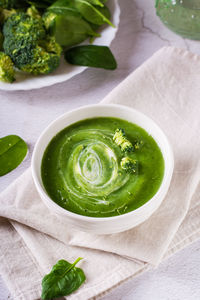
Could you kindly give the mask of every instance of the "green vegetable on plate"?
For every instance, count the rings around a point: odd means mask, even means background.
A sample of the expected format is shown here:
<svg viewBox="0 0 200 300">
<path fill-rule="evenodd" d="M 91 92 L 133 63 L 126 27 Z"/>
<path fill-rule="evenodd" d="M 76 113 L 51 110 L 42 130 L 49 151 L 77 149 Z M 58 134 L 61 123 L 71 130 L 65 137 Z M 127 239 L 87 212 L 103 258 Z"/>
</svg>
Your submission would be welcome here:
<svg viewBox="0 0 200 300">
<path fill-rule="evenodd" d="M 102 2 L 104 1 L 94 0 L 87 0 L 87 2 L 89 2 L 91 4 L 102 7 L 104 6 Z"/>
<path fill-rule="evenodd" d="M 15 80 L 15 74 L 14 65 L 12 61 L 9 56 L 4 53 L 5 52 L 0 52 L 0 80 L 4 82 L 11 83 Z"/>
<path fill-rule="evenodd" d="M 117 65 L 116 61 L 112 53 L 109 48 L 105 46 L 89 45 L 83 45 L 85 46 L 80 46 L 74 47 L 66 51 L 65 51 L 64 55 L 67 62 L 71 64 L 91 67 L 108 69 L 112 70 L 116 69 Z"/>
<path fill-rule="evenodd" d="M 16 13 L 16 10 L 14 9 L 9 10 L 7 9 L 2 9 L 0 6 L 0 22 L 1 28 L 2 26 L 8 18 L 12 15 Z"/>
<path fill-rule="evenodd" d="M 61 55 L 65 52 L 65 57 L 69 62 L 73 64 L 114 70 L 117 66 L 115 59 L 108 47 L 91 45 L 85 46 L 80 46 L 80 48 L 69 48 L 84 42 L 87 38 L 92 43 L 94 39 L 101 36 L 98 31 L 100 26 L 107 24 L 114 27 L 110 19 L 110 13 L 105 0 L 44 0 L 40 1 L 30 0 L 0 0 L 0 23 L 1 27 L 0 36 L 0 51 L 5 54 L 9 63 L 9 69 L 13 65 L 12 74 L 22 71 L 34 75 L 43 75 L 51 73 L 59 67 Z M 8 79 L 4 74 L 4 64 L 2 63 L 0 67 L 1 69 L 0 80 L 11 84 L 14 80 L 14 75 Z"/>
<path fill-rule="evenodd" d="M 82 258 L 79 257 L 73 264 L 70 263 L 65 260 L 60 260 L 53 266 L 52 271 L 43 278 L 42 283 L 42 293 L 41 297 L 43 300 L 66 296 L 70 294 L 79 288 L 83 283 L 86 279 L 86 277 L 82 269 L 75 267 L 75 266 Z"/>
<path fill-rule="evenodd" d="M 90 4 L 88 1 L 84 0 L 75 0 L 75 6 L 81 14 L 86 20 L 90 22 L 98 25 L 102 25 L 106 23 L 113 27 L 115 27 L 114 26 L 110 20 L 102 13 L 100 9 Z"/>
<path fill-rule="evenodd" d="M 48 29 L 51 36 L 55 36 L 56 42 L 58 43 L 64 48 L 70 47 L 74 45 L 78 44 L 82 42 L 89 37 L 97 37 L 99 36 L 85 20 L 77 16 L 69 14 L 64 14 L 66 15 L 50 13 L 45 15 L 44 21 Z M 51 22 L 48 21 L 51 20 Z"/>
<path fill-rule="evenodd" d="M 66 15 L 68 14 L 78 16 L 80 17 L 81 16 L 80 14 L 75 7 L 74 2 L 74 0 L 56 0 L 52 5 L 47 8 L 47 12 L 51 12 L 52 13 Z"/>
<path fill-rule="evenodd" d="M 41 20 L 37 18 L 34 18 L 24 13 L 17 13 L 8 18 L 3 27 L 4 39 L 3 47 L 6 54 L 9 55 L 13 62 L 16 67 L 21 70 L 35 75 L 42 74 L 47 74 L 51 72 L 57 68 L 59 64 L 60 60 L 61 52 L 61 47 L 56 43 L 54 38 L 50 38 L 46 34 L 45 29 Z M 49 52 L 49 46 L 51 49 Z"/>
<path fill-rule="evenodd" d="M 2 176 L 8 173 L 14 169 L 22 162 L 26 155 L 28 150 L 27 143 L 26 145 L 25 141 L 18 136 L 14 135 L 10 135 L 0 139 L 0 176 Z"/>
</svg>

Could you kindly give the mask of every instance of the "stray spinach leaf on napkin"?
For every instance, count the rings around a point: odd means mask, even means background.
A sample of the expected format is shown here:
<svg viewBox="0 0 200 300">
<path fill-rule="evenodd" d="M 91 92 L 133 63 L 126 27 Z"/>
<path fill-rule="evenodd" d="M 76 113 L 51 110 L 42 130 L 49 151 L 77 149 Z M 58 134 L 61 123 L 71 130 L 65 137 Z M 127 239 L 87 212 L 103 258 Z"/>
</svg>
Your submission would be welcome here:
<svg viewBox="0 0 200 300">
<path fill-rule="evenodd" d="M 82 269 L 75 267 L 75 266 L 82 258 L 79 257 L 73 264 L 70 263 L 65 260 L 60 260 L 53 266 L 52 271 L 43 278 L 42 283 L 42 293 L 41 297 L 43 300 L 55 298 L 69 295 L 70 294 L 79 288 L 85 280 L 86 278 L 84 273 Z"/>
</svg>

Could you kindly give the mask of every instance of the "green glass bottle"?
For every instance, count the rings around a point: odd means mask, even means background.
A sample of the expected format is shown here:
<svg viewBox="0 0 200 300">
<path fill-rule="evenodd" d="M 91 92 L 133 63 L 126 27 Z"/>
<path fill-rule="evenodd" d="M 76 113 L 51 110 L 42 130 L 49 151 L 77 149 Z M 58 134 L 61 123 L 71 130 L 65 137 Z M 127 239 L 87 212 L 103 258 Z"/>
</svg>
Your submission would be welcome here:
<svg viewBox="0 0 200 300">
<path fill-rule="evenodd" d="M 200 40 L 200 0 L 156 0 L 156 12 L 159 17 L 164 24 L 170 29 L 176 33 L 186 38 L 197 40 Z"/>
</svg>

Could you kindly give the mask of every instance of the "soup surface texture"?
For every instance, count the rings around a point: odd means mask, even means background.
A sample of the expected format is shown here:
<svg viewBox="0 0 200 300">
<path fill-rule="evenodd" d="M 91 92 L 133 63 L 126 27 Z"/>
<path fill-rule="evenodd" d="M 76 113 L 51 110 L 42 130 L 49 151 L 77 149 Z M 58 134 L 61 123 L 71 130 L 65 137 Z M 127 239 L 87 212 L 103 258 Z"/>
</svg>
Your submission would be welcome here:
<svg viewBox="0 0 200 300">
<path fill-rule="evenodd" d="M 42 180 L 45 188 L 51 199 L 66 210 L 82 215 L 94 217 L 109 217 L 124 214 L 134 210 L 147 202 L 158 190 L 162 181 L 164 170 L 164 162 L 162 154 L 157 144 L 154 140 L 145 130 L 138 126 L 121 119 L 106 117 L 99 117 L 97 118 L 87 119 L 73 124 L 58 133 L 50 142 L 45 151 L 42 162 L 41 170 Z M 134 149 L 130 152 L 122 152 L 121 148 L 113 140 L 114 133 L 117 128 L 123 128 L 127 138 L 132 144 Z M 122 169 L 121 162 L 124 157 L 128 157 L 137 162 L 137 169 L 133 172 Z"/>
</svg>

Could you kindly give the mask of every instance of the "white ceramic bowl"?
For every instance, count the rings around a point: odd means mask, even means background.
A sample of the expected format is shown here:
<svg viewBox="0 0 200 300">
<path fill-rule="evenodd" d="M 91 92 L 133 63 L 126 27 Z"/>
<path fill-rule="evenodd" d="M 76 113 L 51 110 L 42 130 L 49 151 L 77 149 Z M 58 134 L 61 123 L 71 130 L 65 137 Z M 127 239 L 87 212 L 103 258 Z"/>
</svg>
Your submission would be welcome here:
<svg viewBox="0 0 200 300">
<path fill-rule="evenodd" d="M 32 174 L 37 189 L 43 201 L 50 210 L 60 216 L 66 218 L 69 223 L 74 227 L 83 231 L 99 234 L 110 234 L 124 231 L 134 227 L 148 219 L 156 210 L 160 205 L 164 198 L 168 190 L 172 176 L 174 163 L 172 150 L 165 135 L 159 127 L 149 118 L 143 114 L 129 107 L 118 105 L 101 105 L 95 105 L 85 106 L 66 113 L 51 123 L 43 132 L 39 138 L 35 146 L 32 159 Z M 43 185 L 41 177 L 41 164 L 43 155 L 46 148 L 49 143 L 54 136 L 63 129 L 71 124 L 87 118 L 92 118 L 95 117 L 115 117 L 123 119 L 138 125 L 147 131 L 154 139 L 156 141 L 162 152 L 165 164 L 164 176 L 160 187 L 156 194 L 146 203 L 144 205 L 133 211 L 119 216 L 100 218 L 89 217 L 76 214 L 66 210 L 55 203 L 48 195 Z"/>
</svg>

